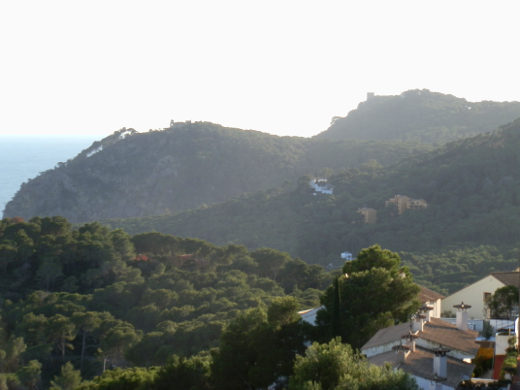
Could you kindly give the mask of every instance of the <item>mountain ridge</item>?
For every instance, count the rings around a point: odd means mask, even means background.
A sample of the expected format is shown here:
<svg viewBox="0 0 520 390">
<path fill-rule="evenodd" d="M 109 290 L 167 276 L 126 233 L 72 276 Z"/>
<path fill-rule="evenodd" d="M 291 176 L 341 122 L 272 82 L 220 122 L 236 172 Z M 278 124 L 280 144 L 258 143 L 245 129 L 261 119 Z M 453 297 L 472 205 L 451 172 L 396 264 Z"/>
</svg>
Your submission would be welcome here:
<svg viewBox="0 0 520 390">
<path fill-rule="evenodd" d="M 496 102 L 490 101 L 470 102 L 463 98 L 459 98 L 449 94 L 443 94 L 425 89 L 407 90 L 399 95 L 382 95 L 368 94 L 366 101 L 360 103 L 356 109 L 351 111 L 344 117 L 334 117 L 330 127 L 314 137 L 320 139 L 343 140 L 357 139 L 361 140 L 372 139 L 416 142 L 432 144 L 442 144 L 488 131 L 520 117 L 520 102 Z"/>
<path fill-rule="evenodd" d="M 123 129 L 100 141 L 94 143 L 71 160 L 41 174 L 23 185 L 4 210 L 4 217 L 18 216 L 28 219 L 34 216 L 46 216 L 61 215 L 73 222 L 83 222 L 107 218 L 170 214 L 224 201 L 242 194 L 279 186 L 304 174 L 360 165 L 376 158 L 384 164 L 428 148 L 424 146 L 368 141 L 333 142 L 326 140 L 313 141 L 297 137 L 280 137 L 254 131 L 227 128 L 207 122 L 177 123 L 172 128 L 140 134 L 131 129 Z"/>
<path fill-rule="evenodd" d="M 462 116 L 463 131 L 459 128 L 460 123 L 453 120 L 453 113 L 470 104 L 466 100 L 425 90 L 411 90 L 396 96 L 375 96 L 362 103 L 345 118 L 336 119 L 330 129 L 313 138 L 291 137 L 280 137 L 256 131 L 228 128 L 208 122 L 194 122 L 172 123 L 169 128 L 141 133 L 124 128 L 90 146 L 73 159 L 41 174 L 23 185 L 4 210 L 4 217 L 24 217 L 61 215 L 73 222 L 85 222 L 102 219 L 170 215 L 219 203 L 249 193 L 279 187 L 304 175 L 325 177 L 345 169 L 356 168 L 368 164 L 387 166 L 404 159 L 432 149 L 434 145 L 422 142 L 428 140 L 412 135 L 426 133 L 441 123 L 445 131 L 457 138 L 475 122 L 473 117 Z M 338 124 L 351 120 L 352 115 L 372 124 L 371 133 L 357 135 L 354 139 L 336 139 L 334 135 Z M 506 119 L 500 115 L 506 110 L 513 112 L 517 109 L 520 118 L 520 103 L 484 103 L 473 103 L 471 112 L 479 111 L 478 107 L 491 106 L 482 111 L 487 123 Z M 403 111 L 408 114 L 413 113 L 415 121 L 402 128 L 401 136 L 390 137 L 377 131 L 379 122 L 390 123 L 387 115 L 393 115 L 396 124 Z M 433 132 L 439 144 L 443 144 L 448 138 Z M 475 131 L 483 132 L 481 123 Z"/>
</svg>

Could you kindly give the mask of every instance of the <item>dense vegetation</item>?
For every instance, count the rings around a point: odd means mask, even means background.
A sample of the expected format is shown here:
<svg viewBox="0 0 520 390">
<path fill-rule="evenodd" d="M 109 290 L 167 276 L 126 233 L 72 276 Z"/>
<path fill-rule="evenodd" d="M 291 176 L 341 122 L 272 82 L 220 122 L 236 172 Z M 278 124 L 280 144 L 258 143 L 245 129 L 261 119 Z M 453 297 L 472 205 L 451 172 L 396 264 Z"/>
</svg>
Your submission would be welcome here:
<svg viewBox="0 0 520 390">
<path fill-rule="evenodd" d="M 398 96 L 374 96 L 359 104 L 356 110 L 351 111 L 346 117 L 335 117 L 327 130 L 316 137 L 320 139 L 339 140 L 386 140 L 441 144 L 486 132 L 520 117 L 520 102 L 496 102 L 486 101 L 475 103 L 454 96 L 437 93 L 425 89 L 407 91 Z"/>
<path fill-rule="evenodd" d="M 449 141 L 491 130 L 520 116 L 520 103 L 497 103 L 491 102 L 471 103 L 453 96 L 423 91 L 406 91 L 398 96 L 376 96 L 361 104 L 345 118 L 335 118 L 330 128 L 315 138 L 279 137 L 259 132 L 227 128 L 207 122 L 174 123 L 168 129 L 139 133 L 131 129 L 123 129 L 89 147 L 73 159 L 39 175 L 22 186 L 11 202 L 6 205 L 4 217 L 64 216 L 73 222 L 86 222 L 100 219 L 168 215 L 225 201 L 242 194 L 278 187 L 287 181 L 293 182 L 301 175 L 328 175 L 339 170 L 358 167 L 371 161 L 386 166 Z"/>
<path fill-rule="evenodd" d="M 339 337 L 327 343 L 321 344 L 315 343 L 308 348 L 304 356 L 298 356 L 295 363 L 294 372 L 289 386 L 289 390 L 322 390 L 331 389 L 376 390 L 380 389 L 391 390 L 418 390 L 417 385 L 410 377 L 400 370 L 395 370 L 390 366 L 380 367 L 371 365 L 348 345 L 341 343 Z"/>
<path fill-rule="evenodd" d="M 491 295 L 487 297 L 486 304 L 490 312 L 490 318 L 500 318 L 514 320 L 518 312 L 519 298 L 519 287 L 509 285 L 499 288 Z"/>
<path fill-rule="evenodd" d="M 5 217 L 63 216 L 74 222 L 86 222 L 105 218 L 158 215 L 167 215 L 224 201 L 241 194 L 276 187 L 307 173 L 316 174 L 347 167 L 354 167 L 374 159 L 384 165 L 427 148 L 423 146 L 400 143 L 369 141 L 349 142 L 317 141 L 295 137 L 280 137 L 258 132 L 227 128 L 207 122 L 176 123 L 169 129 L 139 133 L 130 129 L 123 129 L 93 145 L 68 162 L 62 163 L 24 184 L 12 200 L 6 206 L 4 213 Z"/>
<path fill-rule="evenodd" d="M 365 300 L 379 301 L 380 293 L 387 295 L 384 303 L 373 307 L 368 318 L 365 312 L 349 311 L 348 319 L 358 327 L 359 340 L 354 339 L 345 316 L 341 314 L 342 326 L 332 333 L 326 319 L 335 314 L 328 295 L 321 298 L 325 307 L 320 329 L 304 322 L 297 313 L 299 309 L 317 305 L 323 289 L 330 284 L 330 277 L 321 267 L 308 265 L 281 252 L 265 248 L 250 252 L 240 246 L 217 247 L 199 240 L 182 239 L 157 233 L 146 233 L 131 237 L 121 230 L 110 230 L 95 222 L 75 229 L 62 217 L 45 217 L 24 222 L 20 219 L 0 220 L 0 265 L 2 269 L 0 288 L 0 390 L 48 389 L 55 390 L 164 390 L 168 389 L 235 390 L 264 388 L 277 381 L 284 388 L 296 389 L 385 388 L 416 389 L 414 382 L 403 372 L 372 366 L 348 345 L 332 339 L 335 334 L 344 334 L 344 340 L 356 344 L 389 322 L 406 320 L 415 307 L 417 288 L 406 269 L 399 266 L 399 255 L 375 246 L 362 251 L 356 260 L 345 266 L 355 285 L 363 284 Z M 398 274 L 407 274 L 388 288 L 403 290 L 401 296 L 378 289 L 384 278 L 394 278 Z M 342 298 L 355 301 L 352 291 L 343 283 Z M 314 343 L 307 351 L 305 346 L 317 338 L 325 344 Z M 331 292 L 338 282 L 336 278 L 327 291 Z"/>
<path fill-rule="evenodd" d="M 346 262 L 343 267 L 341 274 L 334 279 L 332 284 L 326 291 L 322 298 L 323 309 L 318 312 L 317 318 L 320 335 L 327 335 L 327 340 L 338 335 L 344 341 L 355 347 L 359 348 L 364 344 L 380 329 L 394 325 L 396 321 L 405 323 L 417 310 L 420 303 L 416 298 L 420 288 L 415 284 L 407 267 L 402 267 L 399 255 L 388 250 L 382 250 L 380 246 L 375 245 L 361 251 L 355 260 Z"/>
<path fill-rule="evenodd" d="M 265 336 L 276 338 L 284 319 L 284 307 L 291 312 L 317 305 L 322 290 L 329 282 L 329 277 L 321 267 L 309 265 L 284 253 L 268 249 L 261 249 L 251 252 L 240 246 L 217 247 L 199 240 L 182 239 L 157 233 L 147 233 L 131 237 L 120 230 L 110 230 L 96 223 L 88 224 L 75 229 L 63 217 L 35 218 L 27 222 L 16 219 L 5 219 L 0 222 L 0 375 L 0 387 L 4 382 L 10 389 L 28 388 L 37 383 L 47 384 L 55 376 L 55 384 L 64 375 L 75 376 L 71 367 L 61 367 L 70 361 L 85 379 L 113 367 L 164 365 L 172 355 L 187 356 L 218 346 L 222 330 L 245 309 L 261 310 L 271 304 L 270 322 L 265 318 L 266 327 L 272 331 Z M 289 301 L 279 300 L 290 295 Z"/>
<path fill-rule="evenodd" d="M 251 248 L 266 246 L 286 251 L 311 263 L 328 264 L 332 262 L 338 265 L 339 254 L 346 250 L 354 253 L 374 243 L 401 252 L 403 259 L 421 283 L 448 291 L 452 291 L 492 271 L 513 269 L 519 260 L 518 241 L 520 231 L 520 119 L 492 133 L 451 143 L 435 151 L 408 159 L 390 167 L 369 164 L 329 177 L 329 182 L 334 188 L 334 195 L 314 194 L 308 183 L 310 178 L 304 176 L 295 184 L 289 184 L 276 190 L 260 192 L 202 210 L 192 211 L 170 216 L 111 221 L 111 225 L 133 232 L 156 230 L 181 236 L 196 236 L 219 244 L 242 243 Z M 401 194 L 427 201 L 427 208 L 408 210 L 401 214 L 392 206 L 386 206 L 384 202 L 397 194 Z M 377 223 L 366 225 L 357 210 L 366 206 L 377 210 Z"/>
<path fill-rule="evenodd" d="M 2 268 L 0 290 L 0 388 L 7 390 L 49 389 L 54 390 L 164 390 L 168 389 L 235 390 L 264 388 L 275 382 L 291 389 L 389 388 L 416 389 L 414 382 L 403 372 L 372 366 L 348 345 L 334 338 L 326 319 L 334 311 L 327 303 L 330 297 L 321 298 L 325 306 L 321 329 L 303 322 L 297 313 L 299 309 L 317 305 L 322 291 L 330 282 L 330 277 L 321 267 L 308 265 L 281 252 L 265 248 L 249 252 L 244 247 L 233 245 L 218 247 L 199 240 L 183 239 L 156 233 L 146 233 L 131 237 L 121 230 L 110 230 L 95 222 L 75 229 L 62 217 L 45 217 L 24 222 L 20 219 L 0 220 L 0 264 Z M 349 312 L 364 338 L 390 321 L 405 320 L 414 309 L 417 289 L 406 269 L 400 267 L 398 254 L 374 246 L 361 252 L 356 260 L 345 266 L 355 280 L 365 286 L 364 298 L 377 300 L 382 275 L 393 277 L 398 273 L 406 273 L 391 289 L 403 289 L 402 295 L 388 294 L 384 305 L 374 306 L 370 319 L 362 312 Z M 315 343 L 306 351 L 306 344 L 318 338 L 325 344 Z M 348 324 L 344 321 L 340 334 L 348 334 Z M 344 299 L 355 299 L 347 291 L 345 283 Z"/>
</svg>

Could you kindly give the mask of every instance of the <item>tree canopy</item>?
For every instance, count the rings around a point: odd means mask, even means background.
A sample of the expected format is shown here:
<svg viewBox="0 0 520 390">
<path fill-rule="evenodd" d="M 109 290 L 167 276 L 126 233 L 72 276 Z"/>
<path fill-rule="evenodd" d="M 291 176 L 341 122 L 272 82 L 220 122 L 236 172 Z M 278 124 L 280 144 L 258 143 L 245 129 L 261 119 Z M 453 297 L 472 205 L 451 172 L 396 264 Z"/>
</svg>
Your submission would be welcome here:
<svg viewBox="0 0 520 390">
<path fill-rule="evenodd" d="M 304 355 L 297 356 L 294 365 L 294 374 L 290 379 L 289 390 L 337 390 L 341 389 L 372 390 L 384 389 L 393 390 L 417 390 L 418 388 L 414 380 L 407 374 L 399 370 L 393 370 L 390 366 L 380 367 L 369 364 L 367 360 L 357 353 L 347 344 L 342 343 L 339 337 L 323 344 L 314 343 L 306 350 Z"/>
<path fill-rule="evenodd" d="M 329 336 L 341 336 L 343 341 L 357 347 L 361 346 L 378 330 L 395 323 L 407 321 L 417 309 L 419 305 L 417 294 L 419 290 L 407 268 L 401 265 L 399 255 L 391 251 L 382 249 L 379 245 L 375 245 L 361 251 L 355 260 L 345 263 L 341 274 L 334 279 L 332 284 L 326 291 L 322 299 L 323 309 L 319 311 L 317 319 L 320 327 Z"/>
<path fill-rule="evenodd" d="M 491 296 L 486 299 L 486 305 L 490 312 L 490 318 L 505 319 L 514 319 L 514 313 L 518 314 L 519 302 L 519 289 L 515 286 L 503 286 L 505 287 L 498 288 Z"/>
<path fill-rule="evenodd" d="M 266 248 L 250 252 L 244 246 L 232 245 L 219 247 L 200 240 L 179 238 L 158 233 L 148 233 L 131 236 L 121 230 L 111 230 L 97 223 L 88 224 L 75 228 L 62 217 L 33 218 L 26 222 L 19 219 L 0 220 L 0 245 L 8 255 L 0 257 L 0 319 L 0 379 L 13 384 L 40 383 L 47 387 L 52 380 L 56 389 L 74 380 L 76 370 L 84 380 L 118 367 L 165 365 L 174 354 L 180 359 L 174 370 L 163 375 L 184 375 L 193 365 L 183 359 L 218 346 L 223 329 L 245 310 L 263 310 L 266 317 L 264 347 L 269 340 L 289 365 L 291 358 L 281 352 L 283 345 L 294 341 L 289 330 L 299 319 L 295 311 L 317 305 L 322 290 L 328 282 L 329 276 L 322 268 L 309 265 L 284 253 Z M 41 271 L 47 264 L 51 264 L 60 272 Z M 272 372 L 286 369 L 283 363 Z"/>
</svg>

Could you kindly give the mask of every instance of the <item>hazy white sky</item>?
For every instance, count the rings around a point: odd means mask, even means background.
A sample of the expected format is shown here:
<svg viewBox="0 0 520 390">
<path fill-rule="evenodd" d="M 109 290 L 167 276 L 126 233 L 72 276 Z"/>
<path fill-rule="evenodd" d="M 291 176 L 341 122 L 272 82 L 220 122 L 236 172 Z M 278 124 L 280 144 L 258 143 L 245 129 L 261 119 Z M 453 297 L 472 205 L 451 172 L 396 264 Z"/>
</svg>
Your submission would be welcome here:
<svg viewBox="0 0 520 390">
<path fill-rule="evenodd" d="M 133 127 L 140 131 L 167 127 L 170 120 L 203 120 L 246 129 L 256 129 L 276 134 L 310 136 L 326 129 L 333 115 L 344 116 L 372 91 L 378 94 L 397 94 L 407 89 L 424 88 L 473 100 L 520 100 L 520 1 L 411 0 L 375 1 L 206 0 L 167 1 L 95 0 L 84 1 L 68 0 L 0 0 L 0 134 L 34 134 L 107 135 L 122 127 Z"/>
</svg>

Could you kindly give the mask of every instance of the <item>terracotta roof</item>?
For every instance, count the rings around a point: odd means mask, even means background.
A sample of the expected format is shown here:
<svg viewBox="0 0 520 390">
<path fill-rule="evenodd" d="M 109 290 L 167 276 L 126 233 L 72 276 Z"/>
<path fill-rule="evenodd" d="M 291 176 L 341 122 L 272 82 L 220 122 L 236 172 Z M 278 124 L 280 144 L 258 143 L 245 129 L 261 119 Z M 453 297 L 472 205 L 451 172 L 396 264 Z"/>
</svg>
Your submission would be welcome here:
<svg viewBox="0 0 520 390">
<path fill-rule="evenodd" d="M 478 331 L 468 330 L 459 330 L 456 326 L 452 324 L 437 318 L 431 318 L 430 322 L 424 324 L 423 332 L 418 333 L 420 338 L 435 343 L 442 345 L 449 348 L 465 352 L 473 356 L 477 353 L 479 346 L 475 340 L 478 335 Z"/>
<path fill-rule="evenodd" d="M 374 347 L 388 344 L 393 342 L 400 341 L 402 336 L 406 334 L 410 329 L 410 323 L 402 323 L 397 325 L 381 329 L 366 343 L 361 347 L 362 350 Z"/>
<path fill-rule="evenodd" d="M 374 356 L 368 359 L 370 363 L 382 366 L 386 363 L 390 363 L 393 367 L 401 369 L 409 374 L 431 380 L 435 380 L 436 378 L 433 373 L 433 360 L 434 354 L 425 350 L 417 348 L 415 352 L 410 352 L 407 356 L 405 362 L 402 363 L 398 352 L 391 351 Z M 471 377 L 474 366 L 456 359 L 447 357 L 447 379 L 439 382 L 452 387 L 456 387 L 461 380 Z"/>
<path fill-rule="evenodd" d="M 520 272 L 516 271 L 516 272 L 512 271 L 514 272 L 497 272 L 490 274 L 494 277 L 503 283 L 507 286 L 515 286 L 520 288 Z"/>
<path fill-rule="evenodd" d="M 424 323 L 423 331 L 418 333 L 418 338 L 456 350 L 468 353 L 468 355 L 474 356 L 478 350 L 479 346 L 475 340 L 479 333 L 472 330 L 459 330 L 452 324 L 437 318 L 431 318 L 430 322 Z M 410 328 L 410 323 L 404 323 L 381 329 L 361 348 L 363 350 L 392 343 L 399 342 L 402 336 L 408 332 Z"/>
<path fill-rule="evenodd" d="M 437 299 L 441 299 L 445 298 L 445 296 L 432 290 L 420 285 L 417 285 L 421 288 L 418 294 L 419 299 L 421 303 L 429 302 L 433 302 L 437 300 Z"/>
</svg>

